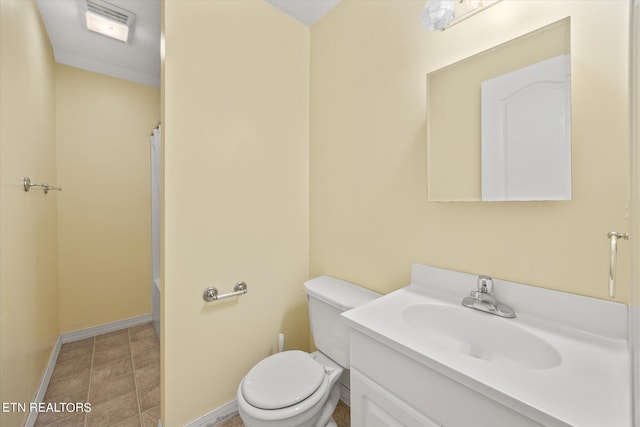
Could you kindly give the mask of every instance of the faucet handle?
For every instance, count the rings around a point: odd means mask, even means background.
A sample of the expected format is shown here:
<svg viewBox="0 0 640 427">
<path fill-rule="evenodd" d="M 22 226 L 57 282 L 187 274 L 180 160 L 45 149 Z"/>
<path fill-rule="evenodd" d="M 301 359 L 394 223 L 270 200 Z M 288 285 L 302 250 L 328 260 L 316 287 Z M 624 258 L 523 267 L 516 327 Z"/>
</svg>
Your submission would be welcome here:
<svg viewBox="0 0 640 427">
<path fill-rule="evenodd" d="M 484 275 L 480 275 L 479 277 L 478 275 L 477 287 L 479 292 L 481 293 L 493 295 L 493 285 L 492 278 L 488 276 Z"/>
</svg>

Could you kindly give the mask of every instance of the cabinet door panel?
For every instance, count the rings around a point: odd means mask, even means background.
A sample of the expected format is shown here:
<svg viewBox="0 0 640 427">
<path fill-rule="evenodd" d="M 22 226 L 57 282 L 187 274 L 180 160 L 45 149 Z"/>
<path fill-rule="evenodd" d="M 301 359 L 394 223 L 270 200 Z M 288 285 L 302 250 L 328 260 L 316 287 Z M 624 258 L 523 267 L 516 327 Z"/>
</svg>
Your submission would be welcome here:
<svg viewBox="0 0 640 427">
<path fill-rule="evenodd" d="M 426 417 L 404 402 L 378 385 L 356 370 L 351 369 L 351 410 L 352 426 L 357 427 L 441 427 L 441 425 Z"/>
</svg>

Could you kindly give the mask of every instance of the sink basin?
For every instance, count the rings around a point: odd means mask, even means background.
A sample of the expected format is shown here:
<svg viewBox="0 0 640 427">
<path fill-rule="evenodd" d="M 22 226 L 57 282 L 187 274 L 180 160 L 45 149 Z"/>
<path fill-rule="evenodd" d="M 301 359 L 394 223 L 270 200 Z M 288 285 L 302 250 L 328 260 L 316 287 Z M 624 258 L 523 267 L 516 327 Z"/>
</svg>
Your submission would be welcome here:
<svg viewBox="0 0 640 427">
<path fill-rule="evenodd" d="M 447 350 L 460 352 L 474 358 L 501 365 L 519 368 L 539 370 L 552 368 L 560 364 L 561 357 L 557 350 L 540 337 L 512 323 L 512 320 L 503 318 L 462 307 L 433 304 L 413 304 L 402 309 L 402 318 L 410 328 L 414 328 L 430 342 Z"/>
</svg>

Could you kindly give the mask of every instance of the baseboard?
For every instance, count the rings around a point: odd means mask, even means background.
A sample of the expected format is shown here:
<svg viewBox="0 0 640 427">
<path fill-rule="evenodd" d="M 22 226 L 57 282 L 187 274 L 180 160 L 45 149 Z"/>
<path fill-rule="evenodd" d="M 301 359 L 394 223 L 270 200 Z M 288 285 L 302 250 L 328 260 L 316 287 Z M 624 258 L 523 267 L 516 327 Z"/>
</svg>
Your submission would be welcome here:
<svg viewBox="0 0 640 427">
<path fill-rule="evenodd" d="M 238 413 L 238 407 L 237 400 L 233 400 L 194 420 L 187 424 L 185 427 L 213 427 L 226 420 L 234 416 Z"/>
<path fill-rule="evenodd" d="M 43 400 L 52 375 L 62 343 L 61 337 L 59 335 L 53 348 L 46 368 L 34 399 L 33 402 L 42 402 Z M 24 424 L 24 427 L 32 427 L 35 425 L 38 414 L 39 413 L 30 411 Z"/>
<path fill-rule="evenodd" d="M 152 322 L 152 314 L 145 314 L 145 315 L 129 318 L 84 329 L 63 333 L 60 337 L 63 344 L 84 339 L 111 332 L 143 324 Z"/>
</svg>

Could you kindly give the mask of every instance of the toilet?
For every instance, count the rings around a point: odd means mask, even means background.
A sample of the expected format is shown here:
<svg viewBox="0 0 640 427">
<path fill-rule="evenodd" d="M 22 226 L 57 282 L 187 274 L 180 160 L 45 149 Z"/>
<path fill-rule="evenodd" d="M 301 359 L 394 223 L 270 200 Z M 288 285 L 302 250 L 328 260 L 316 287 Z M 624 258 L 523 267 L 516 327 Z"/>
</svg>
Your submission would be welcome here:
<svg viewBox="0 0 640 427">
<path fill-rule="evenodd" d="M 341 313 L 370 301 L 381 295 L 344 281 L 327 276 L 320 276 L 304 283 L 308 303 L 311 332 L 318 351 L 311 353 L 295 350 L 281 352 L 270 356 L 257 363 L 242 380 L 237 391 L 237 399 L 240 416 L 245 426 L 250 427 L 276 426 L 281 427 L 332 427 L 336 425 L 331 417 L 340 397 L 339 379 L 344 370 L 349 368 L 349 330 L 340 320 Z"/>
</svg>

